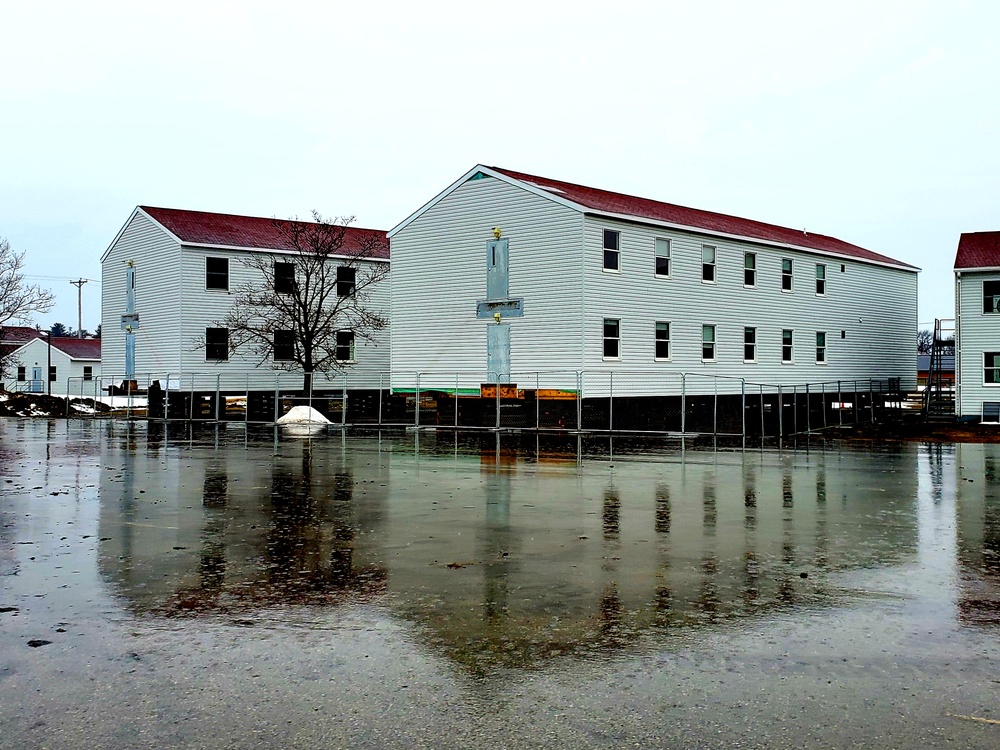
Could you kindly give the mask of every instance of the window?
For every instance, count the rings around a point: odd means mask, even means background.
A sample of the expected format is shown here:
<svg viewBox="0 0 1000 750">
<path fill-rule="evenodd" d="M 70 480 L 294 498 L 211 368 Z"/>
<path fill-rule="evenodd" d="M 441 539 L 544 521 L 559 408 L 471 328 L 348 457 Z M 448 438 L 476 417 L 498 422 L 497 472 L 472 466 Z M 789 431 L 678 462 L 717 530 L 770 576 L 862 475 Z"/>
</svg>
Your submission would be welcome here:
<svg viewBox="0 0 1000 750">
<path fill-rule="evenodd" d="M 609 319 L 605 318 L 603 322 L 603 358 L 618 358 L 620 355 L 620 319 Z"/>
<path fill-rule="evenodd" d="M 793 331 L 785 328 L 782 332 L 782 363 L 791 363 L 793 360 Z"/>
<path fill-rule="evenodd" d="M 89 365 L 85 365 L 83 368 L 83 378 L 85 381 L 89 381 L 93 380 L 93 367 Z"/>
<path fill-rule="evenodd" d="M 229 286 L 229 258 L 206 257 L 206 289 L 213 289 L 228 290 Z"/>
<path fill-rule="evenodd" d="M 670 357 L 670 326 L 669 322 L 663 321 L 657 321 L 655 324 L 655 342 L 654 340 L 655 351 L 654 355 L 656 360 L 668 360 Z"/>
<path fill-rule="evenodd" d="M 51 382 L 57 382 L 57 366 L 53 365 L 48 366 L 48 380 Z"/>
<path fill-rule="evenodd" d="M 17 380 L 22 382 L 26 381 L 26 367 L 22 365 L 17 366 Z"/>
<path fill-rule="evenodd" d="M 826 363 L 826 333 L 821 331 L 816 333 L 816 363 Z"/>
<path fill-rule="evenodd" d="M 749 287 L 755 287 L 757 278 L 756 271 L 756 254 L 751 252 L 745 252 L 744 257 L 744 286 Z"/>
<path fill-rule="evenodd" d="M 337 268 L 337 281 L 336 283 L 338 296 L 345 297 L 354 297 L 356 290 L 356 268 L 341 266 Z"/>
<path fill-rule="evenodd" d="M 826 295 L 826 264 L 816 264 L 816 295 Z"/>
<path fill-rule="evenodd" d="M 1000 281 L 994 280 L 992 281 L 983 281 L 983 313 L 996 313 L 1000 312 Z"/>
<path fill-rule="evenodd" d="M 274 262 L 274 292 L 280 294 L 290 294 L 294 292 L 295 286 L 295 266 L 293 263 L 279 262 Z"/>
<path fill-rule="evenodd" d="M 712 246 L 703 246 L 702 251 L 702 278 L 703 282 L 711 283 L 715 283 L 716 265 L 716 248 Z"/>
<path fill-rule="evenodd" d="M 615 271 L 620 271 L 620 232 L 615 230 L 603 229 L 603 266 L 604 270 Z"/>
<path fill-rule="evenodd" d="M 716 357 L 716 329 L 715 325 L 702 325 L 702 361 L 714 361 Z"/>
<path fill-rule="evenodd" d="M 744 327 L 744 362 L 756 362 L 756 327 Z"/>
<path fill-rule="evenodd" d="M 295 347 L 294 332 L 287 330 L 275 330 L 273 337 L 273 357 L 274 361 L 287 361 L 294 360 L 295 352 Z"/>
<path fill-rule="evenodd" d="M 341 362 L 351 362 L 355 361 L 355 336 L 353 331 L 337 331 L 336 336 L 335 359 Z"/>
<path fill-rule="evenodd" d="M 792 280 L 792 259 L 782 259 L 782 266 L 781 287 L 782 291 L 793 291 Z"/>
<path fill-rule="evenodd" d="M 229 353 L 229 337 L 227 328 L 206 328 L 205 337 L 206 361 L 212 360 L 223 361 L 227 361 Z"/>
<path fill-rule="evenodd" d="M 657 238 L 654 243 L 655 247 L 655 275 L 665 277 L 670 276 L 670 240 Z"/>
<path fill-rule="evenodd" d="M 996 352 L 984 352 L 984 384 L 1000 384 L 1000 351 Z"/>
</svg>

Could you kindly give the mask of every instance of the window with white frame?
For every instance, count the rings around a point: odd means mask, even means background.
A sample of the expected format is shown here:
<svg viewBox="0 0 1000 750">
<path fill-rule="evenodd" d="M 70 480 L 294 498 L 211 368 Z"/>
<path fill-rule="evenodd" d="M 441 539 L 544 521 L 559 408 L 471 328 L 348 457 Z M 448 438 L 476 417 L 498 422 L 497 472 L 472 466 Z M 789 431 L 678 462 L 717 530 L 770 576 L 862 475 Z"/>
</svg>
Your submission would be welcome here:
<svg viewBox="0 0 1000 750">
<path fill-rule="evenodd" d="M 654 242 L 655 262 L 654 268 L 656 276 L 665 277 L 670 277 L 670 240 L 657 237 Z"/>
<path fill-rule="evenodd" d="M 793 331 L 790 329 L 782 329 L 782 363 L 791 363 L 793 360 Z"/>
<path fill-rule="evenodd" d="M 53 365 L 48 366 L 49 378 L 49 382 L 57 382 L 57 366 Z"/>
<path fill-rule="evenodd" d="M 275 330 L 273 334 L 273 357 L 274 361 L 292 361 L 295 357 L 295 339 L 294 332 L 290 330 Z"/>
<path fill-rule="evenodd" d="M 826 264 L 816 264 L 816 295 L 826 295 Z"/>
<path fill-rule="evenodd" d="M 338 296 L 345 297 L 351 297 L 355 296 L 356 288 L 356 270 L 354 267 L 342 266 L 337 267 L 336 287 Z"/>
<path fill-rule="evenodd" d="M 229 290 L 229 259 L 224 257 L 206 257 L 206 289 Z"/>
<path fill-rule="evenodd" d="M 708 283 L 714 283 L 716 279 L 716 256 L 717 252 L 714 246 L 706 245 L 702 247 L 702 281 Z"/>
<path fill-rule="evenodd" d="M 355 335 L 353 331 L 336 331 L 335 359 L 340 362 L 355 362 Z"/>
<path fill-rule="evenodd" d="M 782 291 L 793 291 L 793 272 L 792 259 L 782 259 L 781 284 Z"/>
<path fill-rule="evenodd" d="M 295 289 L 295 264 L 287 262 L 275 262 L 273 267 L 274 281 L 274 291 L 278 294 L 292 294 Z"/>
<path fill-rule="evenodd" d="M 229 357 L 229 333 L 227 328 L 216 328 L 206 328 L 205 335 L 205 350 L 206 361 L 227 361 Z"/>
<path fill-rule="evenodd" d="M 620 357 L 620 319 L 615 319 L 605 318 L 603 321 L 603 357 L 607 359 L 616 359 Z"/>
<path fill-rule="evenodd" d="M 702 329 L 702 361 L 715 361 L 716 357 L 716 325 L 703 324 Z"/>
<path fill-rule="evenodd" d="M 620 271 L 620 232 L 615 230 L 603 229 L 603 266 L 604 270 L 613 271 Z"/>
<path fill-rule="evenodd" d="M 85 381 L 89 381 L 93 380 L 93 366 L 85 365 L 83 368 L 83 378 Z"/>
<path fill-rule="evenodd" d="M 744 252 L 744 287 L 756 287 L 757 275 L 756 253 L 750 252 Z"/>
<path fill-rule="evenodd" d="M 655 337 L 654 341 L 655 351 L 655 359 L 660 360 L 668 360 L 670 357 L 670 323 L 666 321 L 655 321 Z"/>
<path fill-rule="evenodd" d="M 26 367 L 22 365 L 17 365 L 17 380 L 21 382 L 26 381 Z"/>
<path fill-rule="evenodd" d="M 983 280 L 983 314 L 989 314 L 1000 313 L 1000 280 Z"/>
<path fill-rule="evenodd" d="M 816 363 L 821 364 L 826 362 L 826 333 L 822 331 L 816 331 Z"/>
<path fill-rule="evenodd" d="M 755 362 L 757 358 L 756 351 L 756 327 L 744 327 L 744 362 Z"/>
<path fill-rule="evenodd" d="M 994 351 L 990 352 L 984 352 L 984 384 L 991 385 L 1000 384 L 1000 351 Z"/>
</svg>

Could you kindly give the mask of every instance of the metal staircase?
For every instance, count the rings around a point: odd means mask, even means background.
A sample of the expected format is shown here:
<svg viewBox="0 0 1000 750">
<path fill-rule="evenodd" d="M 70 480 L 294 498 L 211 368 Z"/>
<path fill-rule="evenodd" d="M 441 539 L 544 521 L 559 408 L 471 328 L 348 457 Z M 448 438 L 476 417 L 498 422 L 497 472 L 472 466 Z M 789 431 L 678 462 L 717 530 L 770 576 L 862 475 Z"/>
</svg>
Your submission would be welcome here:
<svg viewBox="0 0 1000 750">
<path fill-rule="evenodd" d="M 954 421 L 955 415 L 954 367 L 948 372 L 944 366 L 944 360 L 946 356 L 953 358 L 955 354 L 955 319 L 935 319 L 933 338 L 927 384 L 925 389 L 924 412 L 928 421 Z"/>
</svg>

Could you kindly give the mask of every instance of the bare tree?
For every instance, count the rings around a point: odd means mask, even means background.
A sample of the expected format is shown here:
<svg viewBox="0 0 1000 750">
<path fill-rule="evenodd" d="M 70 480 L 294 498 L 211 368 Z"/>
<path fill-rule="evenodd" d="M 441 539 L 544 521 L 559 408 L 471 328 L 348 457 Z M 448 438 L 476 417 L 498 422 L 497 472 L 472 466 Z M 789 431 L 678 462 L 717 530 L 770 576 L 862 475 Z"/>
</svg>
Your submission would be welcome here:
<svg viewBox="0 0 1000 750">
<path fill-rule="evenodd" d="M 917 337 L 917 353 L 922 354 L 930 354 L 933 346 L 933 334 L 931 330 L 927 329 L 923 329 L 918 332 Z"/>
<path fill-rule="evenodd" d="M 26 284 L 22 273 L 24 257 L 24 253 L 16 253 L 5 238 L 0 237 L 0 328 L 10 322 L 29 323 L 33 314 L 48 312 L 54 303 L 54 298 L 51 292 L 36 285 Z M 0 379 L 5 377 L 7 369 L 16 364 L 11 356 L 16 346 L 0 346 Z"/>
<path fill-rule="evenodd" d="M 54 297 L 51 292 L 36 285 L 26 284 L 22 273 L 24 254 L 14 252 L 5 238 L 0 238 L 0 326 L 12 321 L 29 323 L 33 314 L 48 312 L 54 303 Z"/>
<path fill-rule="evenodd" d="M 387 244 L 384 232 L 351 228 L 352 216 L 330 221 L 314 211 L 314 222 L 275 220 L 274 226 L 287 243 L 288 253 L 254 253 L 241 262 L 253 271 L 259 280 L 235 287 L 233 304 L 228 314 L 218 325 L 228 329 L 229 352 L 248 351 L 262 363 L 269 362 L 275 369 L 303 372 L 303 389 L 311 391 L 313 373 L 328 373 L 343 369 L 353 359 L 355 340 L 374 341 L 376 333 L 388 326 L 387 316 L 373 306 L 372 296 L 377 284 L 389 276 Z"/>
</svg>

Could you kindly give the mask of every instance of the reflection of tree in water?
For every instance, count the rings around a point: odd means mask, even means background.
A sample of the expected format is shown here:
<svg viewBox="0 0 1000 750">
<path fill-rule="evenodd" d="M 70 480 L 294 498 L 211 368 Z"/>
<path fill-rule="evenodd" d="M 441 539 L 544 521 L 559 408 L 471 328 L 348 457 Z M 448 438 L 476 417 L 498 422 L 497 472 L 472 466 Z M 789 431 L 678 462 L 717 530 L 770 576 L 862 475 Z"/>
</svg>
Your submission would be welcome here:
<svg viewBox="0 0 1000 750">
<path fill-rule="evenodd" d="M 261 501 L 260 511 L 267 521 L 258 565 L 236 569 L 227 560 L 227 531 L 242 515 L 231 507 L 229 496 L 229 478 L 223 469 L 211 469 L 206 474 L 203 487 L 205 518 L 198 569 L 198 587 L 177 592 L 165 609 L 169 612 L 240 608 L 248 605 L 333 603 L 350 594 L 366 594 L 384 590 L 387 573 L 383 567 L 373 565 L 355 571 L 354 556 L 356 526 L 353 521 L 354 499 L 354 479 L 348 470 L 329 476 L 315 476 L 309 447 L 305 445 L 300 470 L 278 462 L 272 469 L 268 501 Z"/>
</svg>

